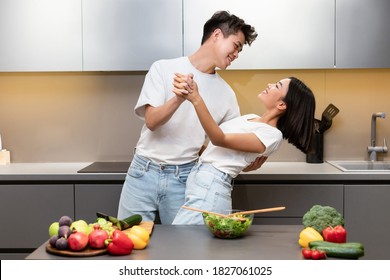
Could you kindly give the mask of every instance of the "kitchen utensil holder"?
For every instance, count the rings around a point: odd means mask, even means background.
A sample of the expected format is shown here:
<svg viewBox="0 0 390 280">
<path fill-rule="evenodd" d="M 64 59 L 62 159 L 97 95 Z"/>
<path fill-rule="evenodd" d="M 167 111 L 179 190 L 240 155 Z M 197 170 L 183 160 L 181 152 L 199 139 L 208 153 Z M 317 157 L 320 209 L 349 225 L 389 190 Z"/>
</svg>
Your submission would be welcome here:
<svg viewBox="0 0 390 280">
<path fill-rule="evenodd" d="M 320 134 L 313 134 L 312 137 L 307 154 L 306 155 L 306 162 L 309 163 L 323 163 L 323 140 L 324 138 L 322 133 Z"/>
</svg>

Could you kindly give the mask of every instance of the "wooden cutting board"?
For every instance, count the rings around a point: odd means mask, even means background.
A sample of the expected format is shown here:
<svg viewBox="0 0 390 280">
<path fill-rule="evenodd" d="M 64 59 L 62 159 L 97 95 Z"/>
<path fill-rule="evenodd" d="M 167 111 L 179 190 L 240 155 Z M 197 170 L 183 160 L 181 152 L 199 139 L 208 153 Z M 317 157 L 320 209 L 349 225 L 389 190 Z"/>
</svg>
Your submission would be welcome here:
<svg viewBox="0 0 390 280">
<path fill-rule="evenodd" d="M 100 255 L 108 253 L 106 248 L 100 249 L 93 249 L 88 246 L 84 250 L 80 251 L 74 251 L 66 249 L 67 250 L 60 250 L 53 247 L 48 243 L 46 245 L 46 251 L 49 253 L 62 256 L 75 257 L 87 257 Z"/>
<path fill-rule="evenodd" d="M 46 245 L 46 251 L 49 253 L 57 255 L 72 257 L 87 257 L 96 256 L 104 254 L 105 254 L 109 251 L 105 248 L 101 249 L 93 249 L 88 246 L 87 247 L 87 248 L 81 251 L 64 250 L 60 250 L 53 247 L 48 242 Z M 148 221 L 143 221 L 138 225 L 144 228 L 145 228 L 151 235 L 153 230 L 154 224 L 154 222 Z M 127 228 L 129 229 L 123 230 L 124 233 L 128 232 L 132 228 Z"/>
</svg>

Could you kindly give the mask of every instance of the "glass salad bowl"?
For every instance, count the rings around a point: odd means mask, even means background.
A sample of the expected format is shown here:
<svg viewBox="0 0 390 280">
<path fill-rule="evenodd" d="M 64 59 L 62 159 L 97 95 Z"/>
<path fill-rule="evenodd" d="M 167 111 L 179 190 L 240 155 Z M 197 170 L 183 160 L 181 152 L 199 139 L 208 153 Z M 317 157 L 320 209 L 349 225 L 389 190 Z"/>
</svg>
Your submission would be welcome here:
<svg viewBox="0 0 390 280">
<path fill-rule="evenodd" d="M 203 219 L 206 226 L 212 234 L 218 238 L 229 239 L 241 237 L 245 235 L 245 234 L 252 224 L 254 216 L 254 214 L 239 214 L 235 215 L 234 212 L 241 212 L 237 210 L 233 210 L 225 214 L 226 215 L 232 214 L 227 217 L 221 217 L 223 216 L 207 213 L 203 213 Z"/>
</svg>

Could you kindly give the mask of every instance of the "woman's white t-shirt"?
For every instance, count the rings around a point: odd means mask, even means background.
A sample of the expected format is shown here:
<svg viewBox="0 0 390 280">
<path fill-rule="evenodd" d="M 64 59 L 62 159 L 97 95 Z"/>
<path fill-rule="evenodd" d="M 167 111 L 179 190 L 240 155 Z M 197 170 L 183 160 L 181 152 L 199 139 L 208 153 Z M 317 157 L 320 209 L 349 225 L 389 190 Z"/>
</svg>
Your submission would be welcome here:
<svg viewBox="0 0 390 280">
<path fill-rule="evenodd" d="M 247 166 L 259 156 L 267 156 L 267 157 L 277 150 L 282 142 L 283 136 L 280 130 L 265 123 L 252 121 L 250 120 L 260 117 L 254 114 L 248 114 L 230 120 L 221 124 L 220 127 L 224 133 L 254 133 L 265 146 L 266 148 L 265 152 L 261 154 L 257 153 L 242 152 L 217 146 L 214 145 L 210 142 L 206 149 L 202 154 L 200 158 L 201 162 L 210 163 L 219 170 L 228 174 L 234 178 Z"/>
</svg>

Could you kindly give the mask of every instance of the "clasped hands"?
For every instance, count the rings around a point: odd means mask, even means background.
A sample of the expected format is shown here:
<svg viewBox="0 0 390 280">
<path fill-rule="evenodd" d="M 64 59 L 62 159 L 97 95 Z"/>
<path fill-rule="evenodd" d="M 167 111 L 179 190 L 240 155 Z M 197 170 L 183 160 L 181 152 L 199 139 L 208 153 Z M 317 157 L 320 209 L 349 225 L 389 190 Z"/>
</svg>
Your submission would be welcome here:
<svg viewBox="0 0 390 280">
<path fill-rule="evenodd" d="M 175 75 L 173 79 L 173 87 L 174 85 L 173 91 L 176 95 L 176 96 L 187 99 L 187 100 L 192 101 L 195 97 L 199 95 L 197 85 L 193 78 L 193 74 L 191 73 L 186 75 L 178 73 L 175 73 Z"/>
</svg>

